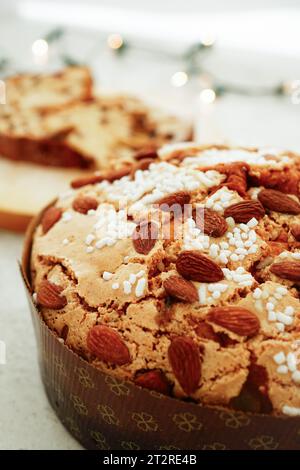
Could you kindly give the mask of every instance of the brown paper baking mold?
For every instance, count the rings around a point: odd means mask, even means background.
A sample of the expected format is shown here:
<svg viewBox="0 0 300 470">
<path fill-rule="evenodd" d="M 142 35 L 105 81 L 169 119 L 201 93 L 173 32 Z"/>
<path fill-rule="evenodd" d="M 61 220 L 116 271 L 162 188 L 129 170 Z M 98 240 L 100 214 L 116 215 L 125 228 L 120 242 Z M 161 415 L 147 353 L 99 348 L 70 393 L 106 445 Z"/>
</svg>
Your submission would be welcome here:
<svg viewBox="0 0 300 470">
<path fill-rule="evenodd" d="M 300 449 L 300 418 L 278 417 L 259 414 L 253 414 L 221 408 L 203 406 L 169 397 L 137 387 L 133 383 L 116 378 L 99 371 L 69 349 L 46 325 L 33 302 L 29 268 L 33 232 L 41 217 L 41 214 L 31 223 L 26 236 L 21 268 L 33 321 L 37 342 L 41 375 L 49 401 L 62 422 L 74 437 L 87 449 L 136 450 L 140 449 L 159 450 L 216 450 L 237 449 L 267 450 Z"/>
</svg>

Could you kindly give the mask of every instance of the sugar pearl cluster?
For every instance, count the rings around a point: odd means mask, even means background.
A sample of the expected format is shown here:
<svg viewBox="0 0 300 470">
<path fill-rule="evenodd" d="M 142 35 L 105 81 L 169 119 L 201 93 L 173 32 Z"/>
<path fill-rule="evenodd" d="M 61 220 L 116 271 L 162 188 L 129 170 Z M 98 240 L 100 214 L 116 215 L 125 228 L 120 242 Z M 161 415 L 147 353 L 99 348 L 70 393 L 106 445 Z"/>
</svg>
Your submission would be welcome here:
<svg viewBox="0 0 300 470">
<path fill-rule="evenodd" d="M 234 270 L 231 270 L 227 268 L 222 268 L 222 270 L 224 274 L 226 280 L 231 281 L 235 283 L 240 287 L 250 287 L 255 281 L 251 274 L 245 270 L 242 266 L 241 266 Z"/>
<path fill-rule="evenodd" d="M 230 261 L 236 262 L 244 260 L 247 255 L 255 254 L 258 250 L 257 239 L 257 235 L 254 229 L 258 222 L 253 218 L 246 224 L 239 224 L 235 225 L 233 218 L 226 218 L 229 228 L 225 236 L 228 239 L 218 242 L 203 233 L 197 226 L 193 218 L 188 218 L 186 224 L 183 243 L 184 249 L 189 249 L 206 250 L 211 258 L 222 264 L 226 264 Z"/>
<path fill-rule="evenodd" d="M 88 233 L 85 239 L 86 251 L 87 253 L 91 253 L 96 249 L 101 249 L 106 246 L 113 246 L 118 240 L 127 238 L 131 236 L 136 226 L 133 222 L 127 221 L 126 211 L 124 210 L 116 211 L 114 207 L 110 205 L 101 205 L 98 209 L 96 214 L 97 216 L 97 221 L 94 225 L 93 229 L 93 233 Z"/>
<path fill-rule="evenodd" d="M 144 171 L 139 170 L 135 173 L 133 181 L 128 177 L 124 177 L 111 183 L 104 181 L 99 184 L 98 188 L 104 192 L 109 201 L 123 201 L 129 203 L 133 203 L 127 212 L 130 214 L 135 214 L 143 211 L 151 205 L 168 194 L 183 190 L 192 191 L 203 188 L 204 189 L 212 187 L 221 182 L 224 177 L 219 173 L 213 170 L 205 172 L 197 171 L 188 168 L 180 167 L 164 162 L 156 164 L 151 164 L 148 170 Z"/>
<path fill-rule="evenodd" d="M 221 282 L 217 283 L 208 283 L 210 284 L 201 283 L 201 284 L 198 289 L 199 301 L 200 305 L 208 305 L 212 304 L 219 299 L 224 292 L 226 292 L 229 286 L 228 283 L 224 282 Z"/>
<path fill-rule="evenodd" d="M 211 209 L 217 212 L 222 212 L 228 207 L 236 202 L 240 201 L 241 199 L 237 194 L 236 192 L 230 190 L 226 187 L 224 186 L 207 198 L 205 202 L 205 207 L 209 209 Z"/>
<path fill-rule="evenodd" d="M 185 165 L 193 167 L 210 166 L 216 165 L 221 163 L 236 162 L 241 162 L 241 161 L 260 166 L 269 166 L 275 168 L 281 168 L 286 164 L 291 163 L 291 158 L 286 155 L 277 155 L 278 151 L 270 149 L 255 151 L 249 151 L 241 149 L 230 149 L 226 150 L 214 149 L 210 149 L 204 151 L 198 152 L 199 156 L 191 157 L 186 158 L 184 162 Z M 196 153 L 194 149 L 194 153 Z"/>
<path fill-rule="evenodd" d="M 143 295 L 147 285 L 147 280 L 145 276 L 145 272 L 146 271 L 142 270 L 137 273 L 130 273 L 129 277 L 120 284 L 120 282 L 112 282 L 111 287 L 114 290 L 118 290 L 122 286 L 124 294 L 128 295 L 132 293 L 132 289 L 134 288 L 134 292 L 136 297 L 140 297 Z M 102 278 L 106 281 L 113 280 L 113 273 L 107 271 L 103 271 Z"/>
<path fill-rule="evenodd" d="M 279 257 L 283 259 L 290 258 L 297 260 L 300 260 L 300 252 L 292 252 L 284 251 L 279 254 Z"/>
<path fill-rule="evenodd" d="M 273 357 L 274 362 L 277 364 L 277 372 L 280 374 L 286 374 L 290 373 L 291 375 L 292 380 L 298 385 L 300 384 L 300 370 L 297 369 L 298 359 L 297 361 L 297 357 L 294 352 L 290 352 L 286 354 L 285 353 L 284 351 L 281 351 L 276 354 Z"/>
<path fill-rule="evenodd" d="M 270 292 L 269 287 L 260 285 L 262 286 L 255 289 L 252 295 L 255 300 L 255 306 L 258 311 L 263 311 L 264 309 L 262 303 L 264 300 L 267 313 L 268 321 L 274 323 L 276 327 L 279 332 L 284 332 L 286 326 L 289 326 L 293 324 L 295 311 L 293 307 L 289 305 L 285 307 L 283 311 L 277 305 L 279 301 L 288 295 L 288 290 L 284 286 L 278 285 L 273 292 Z"/>
<path fill-rule="evenodd" d="M 220 299 L 222 295 L 227 291 L 230 286 L 230 283 L 233 283 L 237 285 L 236 287 L 249 287 L 253 284 L 254 280 L 251 274 L 245 271 L 243 267 L 239 267 L 235 270 L 232 270 L 225 268 L 222 269 L 224 276 L 226 280 L 216 283 L 201 283 L 198 290 L 199 301 L 200 305 L 210 305 L 214 303 Z"/>
</svg>

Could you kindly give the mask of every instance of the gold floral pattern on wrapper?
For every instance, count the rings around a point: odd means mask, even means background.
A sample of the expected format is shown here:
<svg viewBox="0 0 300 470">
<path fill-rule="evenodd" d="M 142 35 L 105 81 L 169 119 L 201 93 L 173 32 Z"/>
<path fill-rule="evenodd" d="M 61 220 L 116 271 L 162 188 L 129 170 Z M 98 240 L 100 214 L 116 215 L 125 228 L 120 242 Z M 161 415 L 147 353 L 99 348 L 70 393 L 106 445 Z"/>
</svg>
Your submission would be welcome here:
<svg viewBox="0 0 300 470">
<path fill-rule="evenodd" d="M 84 416 L 88 414 L 88 410 L 86 406 L 80 397 L 75 395 L 71 395 L 71 399 L 73 403 L 74 407 L 74 408 L 78 414 L 83 415 L 85 415 Z"/>
<path fill-rule="evenodd" d="M 217 442 L 216 442 L 209 444 L 205 444 L 202 448 L 202 450 L 226 450 L 226 448 L 225 444 Z"/>
<path fill-rule="evenodd" d="M 62 376 L 66 376 L 67 375 L 65 367 L 61 359 L 60 359 L 56 356 L 54 356 L 53 361 L 54 365 L 57 370 Z"/>
<path fill-rule="evenodd" d="M 28 233 L 22 270 L 39 349 L 41 373 L 49 400 L 60 419 L 73 435 L 88 449 L 168 449 L 240 449 L 300 449 L 299 435 L 300 425 L 300 418 L 277 417 L 258 414 L 247 414 L 242 412 L 198 405 L 150 392 L 131 383 L 106 374 L 96 369 L 65 346 L 42 320 L 33 303 L 26 272 L 29 261 L 32 231 L 37 224 L 36 220 Z"/>
<path fill-rule="evenodd" d="M 139 445 L 134 442 L 130 441 L 121 441 L 121 448 L 124 450 L 140 450 L 140 449 Z"/>
<path fill-rule="evenodd" d="M 119 419 L 116 416 L 114 411 L 110 406 L 106 405 L 98 405 L 97 408 L 98 411 L 102 417 L 103 420 L 109 424 L 118 426 L 120 423 Z"/>
<path fill-rule="evenodd" d="M 249 416 L 242 412 L 238 412 L 222 411 L 219 416 L 224 421 L 225 425 L 225 426 L 236 429 L 249 425 L 251 421 L 249 417 Z"/>
<path fill-rule="evenodd" d="M 197 430 L 201 430 L 202 426 L 203 426 L 201 422 L 198 421 L 196 416 L 190 413 L 186 412 L 187 413 L 180 413 L 174 414 L 173 418 L 172 419 L 176 426 L 182 431 L 187 432 L 191 432 Z"/>
<path fill-rule="evenodd" d="M 158 429 L 158 425 L 154 418 L 151 414 L 145 412 L 141 412 L 139 413 L 135 412 L 133 413 L 132 414 L 132 420 L 136 422 L 137 427 L 141 430 L 145 432 L 156 432 Z"/>
<path fill-rule="evenodd" d="M 90 433 L 91 438 L 95 441 L 96 445 L 97 448 L 101 450 L 109 450 L 110 448 L 107 443 L 105 437 L 101 432 L 93 430 L 91 430 Z"/>
<path fill-rule="evenodd" d="M 272 436 L 266 435 L 262 435 L 256 437 L 249 440 L 249 446 L 254 450 L 274 450 L 278 448 L 278 444 L 274 439 Z"/>
<path fill-rule="evenodd" d="M 78 377 L 78 379 L 81 385 L 86 388 L 94 388 L 94 384 L 90 377 L 89 373 L 82 367 L 77 367 L 74 372 Z"/>
<path fill-rule="evenodd" d="M 105 383 L 108 385 L 111 392 L 118 396 L 128 396 L 130 392 L 129 388 L 128 388 L 124 382 L 124 381 L 116 379 L 116 378 L 111 376 L 107 376 L 105 379 Z"/>
</svg>

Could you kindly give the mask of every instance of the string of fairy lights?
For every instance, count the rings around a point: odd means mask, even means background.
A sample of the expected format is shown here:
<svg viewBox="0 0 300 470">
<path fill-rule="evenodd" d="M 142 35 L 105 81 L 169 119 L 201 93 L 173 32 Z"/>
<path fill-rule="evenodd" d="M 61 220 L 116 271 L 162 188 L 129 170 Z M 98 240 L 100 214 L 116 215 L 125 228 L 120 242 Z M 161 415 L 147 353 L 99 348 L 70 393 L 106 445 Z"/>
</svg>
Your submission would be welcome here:
<svg viewBox="0 0 300 470">
<path fill-rule="evenodd" d="M 163 50 L 147 49 L 141 47 L 140 45 L 128 42 L 120 33 L 111 33 L 104 39 L 106 47 L 114 53 L 116 57 L 123 55 L 135 50 L 145 50 L 155 55 L 166 56 L 164 57 L 182 63 L 182 69 L 175 72 L 170 76 L 170 86 L 177 88 L 181 88 L 187 85 L 192 79 L 197 78 L 199 83 L 200 89 L 199 96 L 201 101 L 205 103 L 213 103 L 217 97 L 230 93 L 252 96 L 291 96 L 297 88 L 299 90 L 299 80 L 293 80 L 281 82 L 274 86 L 269 87 L 245 86 L 240 86 L 234 83 L 224 82 L 205 69 L 203 62 L 203 58 L 215 48 L 215 37 L 208 35 L 201 37 L 201 41 L 191 46 L 184 52 L 180 54 L 173 54 Z M 49 54 L 52 47 L 59 45 L 60 41 L 68 32 L 61 28 L 55 28 L 42 37 L 37 39 L 32 43 L 31 48 L 34 63 L 40 65 L 47 65 L 49 58 Z M 61 51 L 57 54 L 62 65 L 89 65 Z M 0 75 L 4 76 L 9 73 L 18 72 L 9 59 L 5 57 L 0 58 Z M 93 47 L 93 51 L 96 51 L 97 47 Z"/>
</svg>

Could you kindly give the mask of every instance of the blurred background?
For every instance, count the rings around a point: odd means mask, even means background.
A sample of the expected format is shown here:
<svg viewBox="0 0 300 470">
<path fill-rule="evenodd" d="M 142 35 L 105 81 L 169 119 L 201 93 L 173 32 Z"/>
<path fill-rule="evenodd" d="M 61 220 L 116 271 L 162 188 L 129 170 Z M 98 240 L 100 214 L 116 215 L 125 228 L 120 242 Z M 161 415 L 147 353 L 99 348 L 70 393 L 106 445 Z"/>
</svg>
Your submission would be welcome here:
<svg viewBox="0 0 300 470">
<path fill-rule="evenodd" d="M 185 0 L 159 1 L 131 0 L 1 0 L 0 33 L 0 76 L 25 70 L 44 71 L 56 69 L 67 63 L 87 63 L 92 67 L 99 89 L 128 91 L 141 95 L 149 100 L 194 118 L 197 131 L 197 139 L 203 142 L 218 141 L 247 145 L 262 145 L 300 149 L 298 137 L 300 58 L 300 6 L 298 0 L 256 0 L 240 2 L 236 0 Z"/>
<path fill-rule="evenodd" d="M 67 64 L 81 63 L 90 65 L 97 81 L 97 90 L 127 91 L 140 95 L 149 101 L 193 119 L 197 139 L 204 143 L 211 142 L 286 148 L 300 151 L 300 5 L 298 0 L 221 0 L 80 0 L 0 0 L 0 79 L 18 72 L 46 72 L 58 69 Z M 81 446 L 67 433 L 54 414 L 43 392 L 38 370 L 31 322 L 16 262 L 22 248 L 22 236 L 0 230 L 0 339 L 6 346 L 5 364 L 0 363 L 0 449 L 77 449 Z"/>
</svg>

